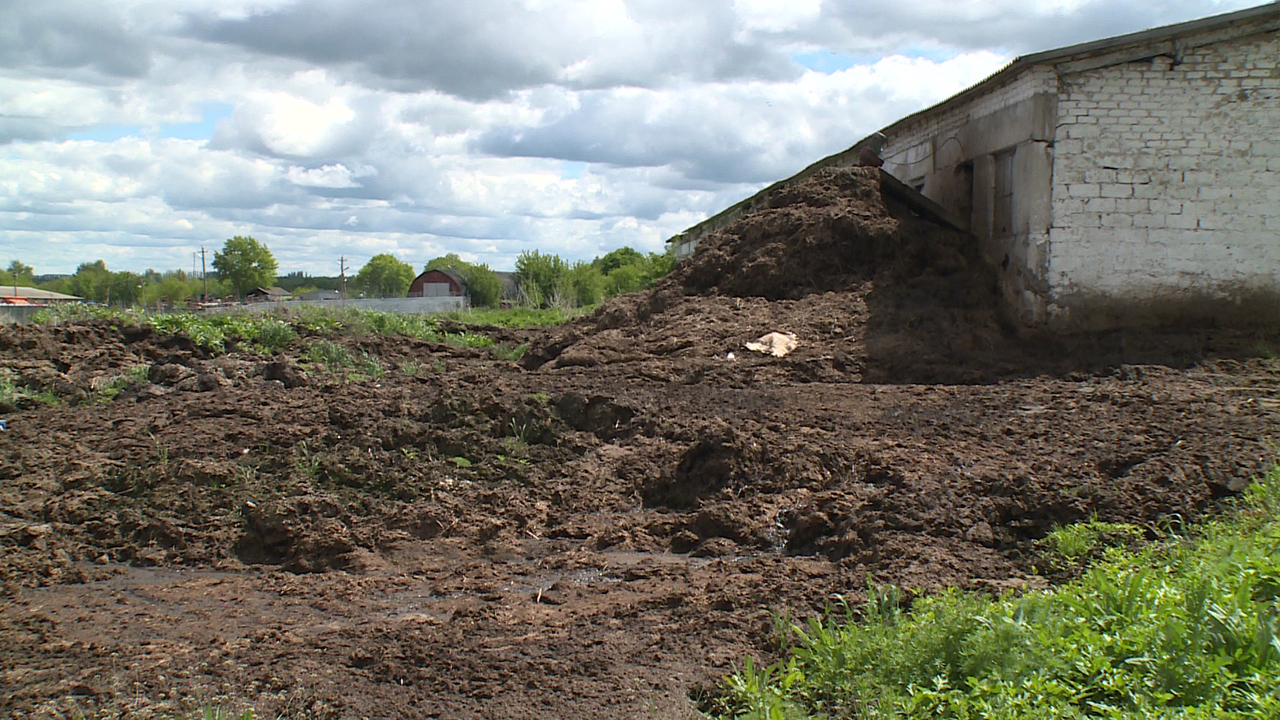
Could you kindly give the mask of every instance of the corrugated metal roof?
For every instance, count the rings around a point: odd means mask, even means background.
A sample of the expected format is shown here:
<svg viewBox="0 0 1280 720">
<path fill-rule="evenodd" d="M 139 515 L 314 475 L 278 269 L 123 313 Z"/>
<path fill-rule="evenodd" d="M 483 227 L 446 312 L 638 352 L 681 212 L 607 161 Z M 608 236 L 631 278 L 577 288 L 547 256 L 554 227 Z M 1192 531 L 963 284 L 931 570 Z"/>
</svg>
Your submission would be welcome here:
<svg viewBox="0 0 1280 720">
<path fill-rule="evenodd" d="M 64 294 L 33 287 L 26 286 L 0 285 L 0 296 L 7 297 L 16 297 L 39 300 L 60 300 L 65 301 L 78 300 L 83 299 L 78 296 Z"/>
</svg>

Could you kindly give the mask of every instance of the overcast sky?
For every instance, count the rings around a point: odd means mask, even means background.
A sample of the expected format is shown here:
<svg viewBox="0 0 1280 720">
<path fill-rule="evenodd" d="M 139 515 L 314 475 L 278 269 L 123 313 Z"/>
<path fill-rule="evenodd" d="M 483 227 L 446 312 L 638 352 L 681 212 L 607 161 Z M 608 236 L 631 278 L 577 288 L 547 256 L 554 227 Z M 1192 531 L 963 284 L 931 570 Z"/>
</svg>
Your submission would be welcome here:
<svg viewBox="0 0 1280 720">
<path fill-rule="evenodd" d="M 0 264 L 18 258 L 42 273 L 73 272 L 80 262 L 103 259 L 112 270 L 191 268 L 193 250 L 218 248 L 231 235 L 251 235 L 270 246 L 284 272 L 336 275 L 340 255 L 356 270 L 374 254 L 390 252 L 417 267 L 447 251 L 506 270 L 526 248 L 585 260 L 623 245 L 659 252 L 665 239 L 764 186 L 988 76 L 1018 55 L 1263 4 L 1257 0 L 1146 0 L 915 0 L 911 2 L 819 0 L 0 0 Z"/>
</svg>

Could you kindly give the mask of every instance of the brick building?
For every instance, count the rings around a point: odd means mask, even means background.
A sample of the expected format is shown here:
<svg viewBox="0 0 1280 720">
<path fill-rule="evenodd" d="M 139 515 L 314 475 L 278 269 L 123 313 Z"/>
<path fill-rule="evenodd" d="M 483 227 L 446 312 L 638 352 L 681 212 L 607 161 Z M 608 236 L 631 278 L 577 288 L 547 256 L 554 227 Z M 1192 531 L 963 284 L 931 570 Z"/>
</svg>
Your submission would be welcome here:
<svg viewBox="0 0 1280 720">
<path fill-rule="evenodd" d="M 971 230 L 987 257 L 1002 268 L 1002 289 L 1012 309 L 1025 323 L 1093 327 L 1205 319 L 1246 325 L 1280 319 L 1280 2 L 1261 7 L 1021 57 L 991 77 L 937 105 L 883 128 L 885 170 L 947 209 Z M 672 239 L 687 252 L 699 237 L 752 205 L 751 199 Z M 797 178 L 824 166 L 854 164 L 868 139 L 805 170 Z"/>
</svg>

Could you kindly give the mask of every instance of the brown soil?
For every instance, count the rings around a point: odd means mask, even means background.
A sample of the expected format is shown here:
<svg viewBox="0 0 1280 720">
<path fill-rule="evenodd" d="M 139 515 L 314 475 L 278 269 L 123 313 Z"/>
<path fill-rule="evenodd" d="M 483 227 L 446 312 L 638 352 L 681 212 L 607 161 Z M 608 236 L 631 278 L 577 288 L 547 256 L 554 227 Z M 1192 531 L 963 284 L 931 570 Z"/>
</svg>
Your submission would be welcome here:
<svg viewBox="0 0 1280 720">
<path fill-rule="evenodd" d="M 1008 330 L 996 309 L 994 279 L 963 238 L 883 202 L 868 171 L 825 172 L 719 234 L 652 292 L 620 298 L 572 324 L 542 333 L 487 330 L 505 341 L 533 339 L 520 366 L 471 350 L 401 338 L 335 338 L 396 368 L 378 378 L 343 380 L 298 361 L 309 337 L 272 359 L 238 351 L 215 359 L 184 338 L 98 323 L 0 330 L 0 363 L 24 385 L 53 391 L 65 404 L 2 408 L 9 429 L 0 433 L 0 715 L 69 718 L 78 712 L 159 718 L 190 704 L 224 702 L 313 718 L 675 718 L 695 715 L 689 692 L 711 687 L 745 655 L 770 656 L 773 614 L 812 615 L 844 599 L 858 601 L 869 580 L 925 590 L 949 585 L 992 590 L 1043 585 L 1036 541 L 1054 526 L 1091 516 L 1155 526 L 1201 515 L 1267 467 L 1280 420 L 1280 362 L 1260 355 L 1276 337 L 1207 330 L 1028 339 Z M 742 344 L 770 331 L 793 332 L 801 346 L 783 359 L 746 351 Z M 105 402 L 101 388 L 141 364 L 149 378 Z"/>
</svg>

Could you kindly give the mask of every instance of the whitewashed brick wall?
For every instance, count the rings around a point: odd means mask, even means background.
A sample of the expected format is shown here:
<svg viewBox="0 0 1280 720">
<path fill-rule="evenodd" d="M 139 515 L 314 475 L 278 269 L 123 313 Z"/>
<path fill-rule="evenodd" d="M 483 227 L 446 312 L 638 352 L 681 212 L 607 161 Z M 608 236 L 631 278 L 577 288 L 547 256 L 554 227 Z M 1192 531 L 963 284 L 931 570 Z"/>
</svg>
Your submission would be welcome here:
<svg viewBox="0 0 1280 720">
<path fill-rule="evenodd" d="M 1280 37 L 1275 31 L 1198 46 L 1192 37 L 1184 44 L 1179 63 L 1166 56 L 1065 75 L 1061 77 L 1054 159 L 1049 268 L 1050 312 L 1070 314 L 1070 305 L 1092 298 L 1143 300 L 1175 297 L 1227 299 L 1246 292 L 1280 291 Z"/>
<path fill-rule="evenodd" d="M 956 103 L 943 112 L 928 115 L 894 132 L 882 153 L 886 161 L 885 169 L 904 181 L 909 181 L 934 169 L 933 138 L 941 138 L 940 145 L 955 135 L 966 124 L 974 120 L 991 115 L 1041 93 L 1053 91 L 1056 86 L 1056 77 L 1049 68 L 1033 67 L 1020 72 L 1003 86 L 976 95 L 967 102 Z"/>
</svg>

